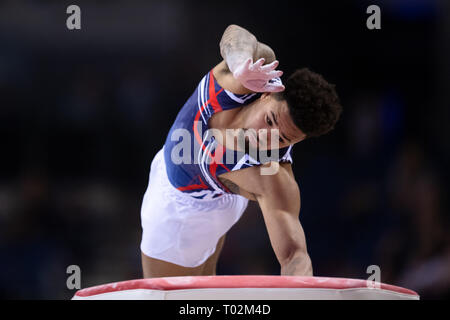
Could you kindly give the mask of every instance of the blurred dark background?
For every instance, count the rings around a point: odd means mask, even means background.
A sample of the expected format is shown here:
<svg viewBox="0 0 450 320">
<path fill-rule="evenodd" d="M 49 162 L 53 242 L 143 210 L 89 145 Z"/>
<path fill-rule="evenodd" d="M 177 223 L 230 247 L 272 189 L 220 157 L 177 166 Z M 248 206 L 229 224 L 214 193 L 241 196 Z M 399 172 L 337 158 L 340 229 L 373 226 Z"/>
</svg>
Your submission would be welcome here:
<svg viewBox="0 0 450 320">
<path fill-rule="evenodd" d="M 294 148 L 294 168 L 302 196 L 301 221 L 304 227 L 315 275 L 368 279 L 366 270 L 369 265 L 381 266 L 381 281 L 417 290 L 424 300 L 450 298 L 450 243 L 448 203 L 450 145 L 449 141 L 450 73 L 450 2 L 435 0 L 335 1 L 231 1 L 212 3 L 208 1 L 52 1 L 13 0 L 0 2 L 0 295 L 3 299 L 69 299 L 75 294 L 66 285 L 66 267 L 73 264 L 81 266 L 81 287 L 140 278 L 140 206 L 147 184 L 151 160 L 160 148 L 178 111 L 192 93 L 201 77 L 221 60 L 218 43 L 225 28 L 232 23 L 245 27 L 274 49 L 286 75 L 305 65 L 336 84 L 345 112 L 335 130 L 326 136 L 302 142 Z M 229 232 L 218 268 L 218 274 L 279 274 L 279 267 L 270 245 L 258 205 L 252 204 L 239 222 Z M 66 9 L 71 3 L 81 7 L 81 30 L 68 31 Z M 381 30 L 368 30 L 366 9 L 371 3 L 381 7 Z"/>
</svg>

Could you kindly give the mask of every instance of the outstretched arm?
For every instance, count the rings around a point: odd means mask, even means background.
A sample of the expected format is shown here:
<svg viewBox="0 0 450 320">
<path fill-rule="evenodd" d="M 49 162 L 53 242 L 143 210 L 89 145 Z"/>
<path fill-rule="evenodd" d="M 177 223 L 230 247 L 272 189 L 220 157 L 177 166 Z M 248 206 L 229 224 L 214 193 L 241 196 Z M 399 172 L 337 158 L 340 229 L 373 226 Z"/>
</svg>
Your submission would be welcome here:
<svg viewBox="0 0 450 320">
<path fill-rule="evenodd" d="M 262 212 L 272 247 L 281 266 L 281 275 L 295 275 L 312 276 L 312 265 L 307 250 L 305 235 L 299 219 L 300 205 L 300 191 L 292 171 L 291 165 L 287 163 L 281 163 L 276 174 L 270 175 L 261 175 L 260 168 L 256 166 L 240 170 L 226 174 L 227 179 L 220 179 L 232 192 L 239 194 L 252 200 L 258 201 Z"/>
<path fill-rule="evenodd" d="M 299 220 L 300 204 L 300 192 L 297 184 L 292 176 L 282 168 L 281 168 L 277 174 L 280 178 L 271 178 L 271 176 L 263 176 L 274 181 L 266 184 L 264 192 L 256 197 L 262 211 L 272 246 L 279 262 L 281 266 L 281 275 L 289 275 L 312 276 L 312 266 L 310 258 L 307 251 L 306 241 L 304 231 Z"/>
<path fill-rule="evenodd" d="M 224 60 L 229 67 L 229 70 L 233 70 L 233 66 L 234 67 L 241 62 L 254 57 L 258 47 L 258 42 L 255 36 L 251 33 L 245 29 L 236 25 L 229 25 L 225 30 L 221 39 L 220 44 L 220 52 Z"/>
<path fill-rule="evenodd" d="M 279 82 L 271 80 L 282 75 L 281 71 L 274 70 L 278 65 L 274 52 L 270 47 L 258 41 L 255 36 L 245 29 L 236 25 L 230 25 L 226 29 L 220 42 L 220 51 L 224 60 L 214 68 L 214 75 L 222 87 L 235 93 L 266 92 L 278 92 L 284 90 L 284 86 Z"/>
</svg>

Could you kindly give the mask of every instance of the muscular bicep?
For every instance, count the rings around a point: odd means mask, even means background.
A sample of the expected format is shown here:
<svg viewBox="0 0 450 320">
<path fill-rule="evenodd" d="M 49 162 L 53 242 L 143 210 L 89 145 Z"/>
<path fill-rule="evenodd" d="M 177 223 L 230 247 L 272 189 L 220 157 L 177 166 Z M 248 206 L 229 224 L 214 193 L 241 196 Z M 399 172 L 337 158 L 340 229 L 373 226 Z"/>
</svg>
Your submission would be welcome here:
<svg viewBox="0 0 450 320">
<path fill-rule="evenodd" d="M 277 173 L 272 175 L 262 175 L 259 167 L 253 167 L 233 172 L 227 177 L 232 179 L 234 191 L 242 195 L 246 192 L 251 193 L 259 204 L 263 217 L 272 247 L 278 260 L 282 266 L 287 266 L 285 272 L 288 274 L 295 274 L 295 272 L 288 269 L 294 265 L 287 261 L 292 261 L 292 257 L 306 261 L 309 259 L 307 254 L 306 239 L 299 217 L 301 203 L 300 196 L 300 190 L 294 177 L 290 163 L 280 163 Z"/>
<path fill-rule="evenodd" d="M 239 170 L 226 173 L 219 176 L 221 183 L 227 187 L 230 192 L 243 196 L 250 200 L 257 201 L 257 196 L 262 194 L 273 184 L 270 180 L 275 177 L 268 175 L 264 176 L 264 168 L 278 174 L 279 170 L 272 170 L 279 168 L 283 170 L 283 174 L 289 175 L 290 179 L 295 180 L 291 165 L 289 162 L 285 162 L 283 163 L 279 163 L 279 167 L 277 163 L 272 163 L 260 166 L 255 166 Z M 264 187 L 263 183 L 269 186 Z"/>
<path fill-rule="evenodd" d="M 291 166 L 287 162 L 280 165 L 278 172 L 274 175 L 261 176 L 260 191 L 257 195 L 257 200 L 259 203 L 262 210 L 267 211 L 275 210 L 289 212 L 296 218 L 298 218 L 300 210 L 300 190 L 292 172 Z"/>
<path fill-rule="evenodd" d="M 256 196 L 255 194 L 241 187 L 231 180 L 224 178 L 220 178 L 220 180 L 228 189 L 228 190 L 234 194 L 240 195 L 248 199 L 253 201 L 257 201 Z"/>
</svg>

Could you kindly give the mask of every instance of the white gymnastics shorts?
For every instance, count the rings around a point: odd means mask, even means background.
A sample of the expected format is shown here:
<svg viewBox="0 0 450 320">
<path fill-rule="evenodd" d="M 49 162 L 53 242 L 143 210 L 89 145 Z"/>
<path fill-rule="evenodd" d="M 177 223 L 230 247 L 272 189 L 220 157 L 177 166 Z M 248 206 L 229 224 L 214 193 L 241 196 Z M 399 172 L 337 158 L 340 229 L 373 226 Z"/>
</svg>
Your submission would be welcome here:
<svg viewBox="0 0 450 320">
<path fill-rule="evenodd" d="M 141 223 L 143 231 L 140 249 L 146 256 L 186 267 L 196 267 L 202 264 L 214 253 L 219 239 L 240 219 L 248 204 L 248 199 L 238 195 L 227 194 L 211 200 L 203 200 L 193 198 L 172 186 L 168 179 L 164 158 L 164 146 L 156 155 L 151 164 L 149 184 L 144 196 L 141 211 Z"/>
</svg>

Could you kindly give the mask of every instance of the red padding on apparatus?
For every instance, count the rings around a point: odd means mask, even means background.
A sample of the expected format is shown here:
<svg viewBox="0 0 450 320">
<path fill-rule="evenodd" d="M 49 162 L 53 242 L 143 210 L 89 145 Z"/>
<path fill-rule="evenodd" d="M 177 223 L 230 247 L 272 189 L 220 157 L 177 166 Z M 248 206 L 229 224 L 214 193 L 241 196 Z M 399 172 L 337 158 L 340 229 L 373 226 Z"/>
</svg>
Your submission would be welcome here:
<svg viewBox="0 0 450 320">
<path fill-rule="evenodd" d="M 160 290 L 199 289 L 210 288 L 306 288 L 339 289 L 367 288 L 367 280 L 339 278 L 317 277 L 287 276 L 194 276 L 190 277 L 174 277 L 143 279 L 124 281 L 97 286 L 79 290 L 75 295 L 81 297 L 87 297 L 100 294 L 118 291 L 139 289 Z M 380 289 L 387 290 L 408 295 L 419 296 L 416 292 L 408 289 L 396 286 L 380 283 Z"/>
</svg>

